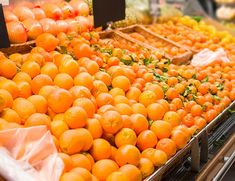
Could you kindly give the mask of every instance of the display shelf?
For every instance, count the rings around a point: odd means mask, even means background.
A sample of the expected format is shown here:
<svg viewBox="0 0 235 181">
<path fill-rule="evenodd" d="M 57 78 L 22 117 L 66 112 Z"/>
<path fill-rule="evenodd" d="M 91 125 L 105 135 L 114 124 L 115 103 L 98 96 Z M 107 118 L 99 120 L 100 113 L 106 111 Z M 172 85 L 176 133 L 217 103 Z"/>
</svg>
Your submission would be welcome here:
<svg viewBox="0 0 235 181">
<path fill-rule="evenodd" d="M 234 117 L 230 119 L 231 115 L 230 110 L 235 108 L 235 101 L 221 113 L 211 122 L 203 129 L 199 133 L 192 137 L 190 141 L 183 149 L 178 151 L 171 159 L 169 159 L 165 165 L 159 168 L 149 177 L 144 181 L 154 181 L 161 180 L 168 175 L 170 175 L 170 178 L 176 179 L 177 174 L 180 175 L 178 178 L 182 177 L 182 174 L 186 175 L 185 170 L 179 174 L 181 172 L 176 167 L 178 166 L 182 170 L 182 165 L 179 166 L 180 163 L 186 165 L 187 169 L 192 172 L 197 173 L 201 170 L 202 163 L 208 162 L 209 156 L 209 152 L 212 148 L 212 145 L 223 135 L 229 127 L 234 126 Z M 173 178 L 169 171 L 174 171 Z M 165 179 L 168 180 L 170 179 Z"/>
</svg>

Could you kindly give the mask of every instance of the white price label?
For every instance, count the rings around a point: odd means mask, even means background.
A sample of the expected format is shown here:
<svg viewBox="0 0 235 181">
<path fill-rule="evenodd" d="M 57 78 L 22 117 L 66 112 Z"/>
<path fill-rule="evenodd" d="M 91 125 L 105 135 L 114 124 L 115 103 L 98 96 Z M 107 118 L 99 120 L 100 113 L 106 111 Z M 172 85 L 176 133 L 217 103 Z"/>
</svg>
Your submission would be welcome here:
<svg viewBox="0 0 235 181">
<path fill-rule="evenodd" d="M 0 0 L 0 4 L 4 5 L 2 6 L 9 5 L 9 0 Z"/>
</svg>

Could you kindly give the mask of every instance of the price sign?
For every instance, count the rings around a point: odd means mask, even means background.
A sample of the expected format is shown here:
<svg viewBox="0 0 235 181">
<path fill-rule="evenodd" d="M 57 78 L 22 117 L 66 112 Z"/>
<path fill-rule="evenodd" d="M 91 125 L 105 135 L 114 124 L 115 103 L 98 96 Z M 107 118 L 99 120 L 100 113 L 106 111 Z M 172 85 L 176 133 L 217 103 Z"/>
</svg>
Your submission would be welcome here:
<svg viewBox="0 0 235 181">
<path fill-rule="evenodd" d="M 107 25 L 108 23 L 117 21 L 125 19 L 125 8 L 126 8 L 125 4 L 125 0 L 93 0 L 93 8 L 94 22 L 94 26 L 97 27 L 104 26 L 102 27 L 107 27 Z"/>
<path fill-rule="evenodd" d="M 4 17 L 2 4 L 0 4 L 0 48 L 6 48 L 10 47 L 10 42 L 8 36 L 7 30 Z"/>
<path fill-rule="evenodd" d="M 160 11 L 159 6 L 160 1 L 158 0 L 149 0 L 150 10 L 150 14 L 154 17 L 156 17 L 160 15 Z"/>
<path fill-rule="evenodd" d="M 9 0 L 0 0 L 0 4 L 2 4 L 4 6 L 9 5 Z"/>
</svg>

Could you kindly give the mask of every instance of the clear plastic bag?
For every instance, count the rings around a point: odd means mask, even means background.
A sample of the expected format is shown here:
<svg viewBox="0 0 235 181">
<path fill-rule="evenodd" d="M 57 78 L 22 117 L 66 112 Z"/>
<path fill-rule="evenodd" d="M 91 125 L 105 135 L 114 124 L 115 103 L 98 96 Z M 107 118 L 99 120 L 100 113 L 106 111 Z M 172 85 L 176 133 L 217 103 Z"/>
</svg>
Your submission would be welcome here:
<svg viewBox="0 0 235 181">
<path fill-rule="evenodd" d="M 57 150 L 54 144 L 52 136 L 45 126 L 36 126 L 38 127 L 22 128 L 14 129 L 2 131 L 0 133 L 0 175 L 6 179 L 10 181 L 59 181 L 61 175 L 64 167 L 63 161 L 61 159 L 57 154 Z"/>
<path fill-rule="evenodd" d="M 193 60 L 192 58 L 191 65 L 195 66 L 208 66 L 218 62 L 218 63 L 223 62 L 229 62 L 230 60 L 228 58 L 226 53 L 223 48 L 219 48 L 214 52 L 208 49 L 205 49 L 194 55 Z"/>
</svg>

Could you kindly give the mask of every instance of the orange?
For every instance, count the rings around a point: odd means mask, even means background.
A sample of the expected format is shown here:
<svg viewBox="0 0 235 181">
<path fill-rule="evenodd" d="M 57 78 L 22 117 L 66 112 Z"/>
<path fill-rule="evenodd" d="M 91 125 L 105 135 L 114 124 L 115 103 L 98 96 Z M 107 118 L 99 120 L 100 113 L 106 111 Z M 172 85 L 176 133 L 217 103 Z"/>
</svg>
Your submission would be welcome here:
<svg viewBox="0 0 235 181">
<path fill-rule="evenodd" d="M 21 67 L 21 71 L 26 73 L 32 78 L 33 78 L 38 75 L 40 74 L 40 68 L 39 64 L 35 62 L 28 61 L 24 63 L 23 64 Z"/>
<path fill-rule="evenodd" d="M 114 88 L 118 87 L 116 88 L 120 88 L 125 92 L 129 90 L 131 85 L 130 81 L 127 77 L 123 76 L 119 76 L 115 77 L 112 81 L 112 87 Z"/>
<path fill-rule="evenodd" d="M 86 151 L 90 149 L 92 145 L 93 139 L 90 133 L 86 129 L 82 128 L 77 128 L 79 129 L 66 130 L 60 137 L 59 141 L 62 152 L 69 154 L 75 154 L 80 152 L 81 151 Z"/>
<path fill-rule="evenodd" d="M 142 156 L 143 158 L 147 158 L 155 165 L 153 166 L 159 167 L 165 164 L 167 160 L 167 154 L 164 152 L 160 150 L 157 150 L 153 148 L 149 148 L 145 150 L 142 152 Z"/>
<path fill-rule="evenodd" d="M 182 124 L 187 125 L 185 126 L 190 127 L 194 125 L 194 116 L 193 118 L 192 114 L 189 114 L 185 115 L 185 116 L 182 120 L 182 122 L 181 120 Z"/>
<path fill-rule="evenodd" d="M 82 86 L 86 87 L 90 90 L 94 87 L 93 83 L 93 79 L 91 75 L 90 74 L 86 72 L 81 72 L 83 73 L 80 73 L 74 77 L 74 84 L 80 86 Z"/>
<path fill-rule="evenodd" d="M 179 115 L 178 114 L 178 113 L 171 111 L 169 111 L 165 113 L 163 120 L 171 124 L 172 126 L 173 127 L 178 126 L 180 124 L 180 120 L 181 120 Z"/>
<path fill-rule="evenodd" d="M 115 143 L 118 148 L 124 145 L 128 145 L 127 144 L 131 145 L 135 145 L 137 141 L 137 137 L 135 132 L 132 129 L 128 128 L 122 128 L 115 136 Z"/>
<path fill-rule="evenodd" d="M 111 158 L 114 162 L 115 161 L 115 157 L 117 150 L 117 148 L 113 146 L 111 146 L 111 153 L 110 160 Z"/>
<path fill-rule="evenodd" d="M 115 106 L 118 112 L 122 115 L 129 115 L 129 116 L 133 114 L 132 108 L 127 104 L 123 103 L 120 103 Z"/>
<path fill-rule="evenodd" d="M 82 175 L 82 178 L 86 181 L 91 181 L 92 180 L 92 176 L 90 172 L 84 168 L 82 168 L 78 167 L 73 169 L 69 172 L 73 172 L 79 174 L 81 177 Z"/>
<path fill-rule="evenodd" d="M 97 63 L 94 61 L 88 61 L 82 66 L 85 67 L 89 74 L 93 75 L 97 73 L 98 71 L 99 73 L 99 67 L 98 63 Z"/>
<path fill-rule="evenodd" d="M 30 96 L 31 96 L 32 92 L 31 91 L 31 87 L 29 83 L 27 82 L 25 82 L 21 81 L 23 82 L 18 82 L 16 83 L 19 91 L 19 93 L 18 97 L 27 98 Z"/>
<path fill-rule="evenodd" d="M 125 91 L 124 93 L 123 89 L 117 87 L 112 89 L 108 92 L 114 97 L 115 99 L 115 97 L 120 95 L 121 96 L 125 96 Z"/>
<path fill-rule="evenodd" d="M 138 136 L 137 142 L 137 146 L 140 150 L 141 151 L 142 151 L 148 148 L 152 148 L 156 146 L 157 142 L 158 141 L 156 136 L 154 132 L 150 130 L 144 130 L 146 131 L 142 131 Z"/>
<path fill-rule="evenodd" d="M 104 159 L 108 159 L 111 155 L 111 146 L 109 142 L 104 139 L 98 138 L 93 141 L 93 144 L 90 150 L 90 152 L 92 156 L 96 161 Z"/>
<path fill-rule="evenodd" d="M 101 115 L 108 111 L 118 111 L 115 109 L 117 108 L 112 105 L 105 105 L 101 107 L 100 107 L 97 112 L 100 116 Z"/>
<path fill-rule="evenodd" d="M 123 122 L 123 128 L 131 128 L 133 130 L 134 129 L 133 124 L 131 120 L 130 116 L 126 115 L 121 115 Z"/>
<path fill-rule="evenodd" d="M 140 158 L 140 151 L 135 146 L 131 145 L 124 145 L 119 148 L 118 149 L 115 155 L 115 160 L 118 165 L 121 166 L 128 164 L 131 164 L 137 166 L 139 164 Z"/>
<path fill-rule="evenodd" d="M 4 106 L 2 107 L 7 108 L 8 108 L 12 107 L 13 101 L 12 95 L 8 91 L 4 89 L 0 89 L 0 96 L 3 100 L 4 98 Z"/>
<path fill-rule="evenodd" d="M 47 99 L 52 92 L 58 88 L 59 87 L 53 86 L 43 86 L 40 90 L 38 94 L 42 96 L 46 99 Z"/>
<path fill-rule="evenodd" d="M 140 89 L 139 89 L 135 87 L 131 87 L 127 93 L 126 92 L 126 97 L 129 99 L 138 101 L 139 99 L 139 97 L 141 93 Z"/>
<path fill-rule="evenodd" d="M 175 106 L 177 110 L 182 108 L 183 106 L 183 104 L 180 98 L 176 98 L 172 100 L 171 104 L 175 105 Z"/>
<path fill-rule="evenodd" d="M 128 177 L 123 173 L 119 171 L 117 171 L 112 173 L 108 176 L 107 181 L 129 181 Z"/>
<path fill-rule="evenodd" d="M 176 146 L 178 149 L 182 149 L 187 143 L 188 142 L 188 138 L 187 136 L 183 131 L 179 130 L 176 130 L 172 132 L 171 139 L 175 142 Z"/>
<path fill-rule="evenodd" d="M 48 108 L 47 100 L 42 96 L 40 95 L 33 95 L 27 98 L 27 100 L 31 102 L 34 106 L 36 108 L 36 112 L 41 113 L 46 113 Z"/>
<path fill-rule="evenodd" d="M 91 56 L 93 53 L 89 45 L 88 45 L 84 43 L 78 43 L 78 45 L 77 43 L 75 47 L 74 45 L 73 52 L 75 55 L 77 59 L 84 57 L 91 57 Z"/>
<path fill-rule="evenodd" d="M 166 93 L 166 95 L 167 99 L 172 100 L 179 97 L 179 94 L 175 88 L 169 88 Z"/>
<path fill-rule="evenodd" d="M 110 57 L 107 62 L 108 66 L 110 67 L 115 65 L 119 65 L 120 61 L 119 58 L 115 57 Z"/>
<path fill-rule="evenodd" d="M 25 126 L 28 127 L 42 125 L 48 126 L 47 127 L 49 130 L 51 126 L 51 121 L 50 117 L 45 114 L 39 113 L 35 113 L 33 114 L 27 118 L 26 123 L 25 121 Z"/>
<path fill-rule="evenodd" d="M 165 111 L 166 112 L 170 110 L 170 107 L 168 102 L 164 99 L 161 99 L 156 102 L 160 104 L 163 106 L 163 107 Z"/>
<path fill-rule="evenodd" d="M 57 66 L 53 63 L 52 62 L 48 62 L 43 66 L 42 66 L 41 70 L 41 74 L 43 74 L 48 75 L 53 81 L 55 77 L 58 73 L 58 69 Z"/>
<path fill-rule="evenodd" d="M 103 132 L 103 130 L 100 122 L 98 122 L 100 121 L 94 118 L 90 119 L 88 119 L 87 122 L 86 128 L 91 134 L 93 138 L 93 139 L 100 138 L 102 136 Z"/>
<path fill-rule="evenodd" d="M 126 96 L 118 95 L 114 97 L 114 104 L 116 105 L 122 103 L 129 104 L 130 103 L 127 97 Z"/>
<path fill-rule="evenodd" d="M 191 112 L 192 116 L 195 116 L 193 117 L 198 116 L 202 115 L 203 111 L 202 107 L 199 105 L 194 105 L 193 107 L 192 105 Z"/>
<path fill-rule="evenodd" d="M 146 90 L 152 91 L 156 94 L 157 100 L 162 99 L 164 98 L 164 94 L 163 90 L 159 85 L 155 84 L 147 84 L 146 86 Z"/>
<path fill-rule="evenodd" d="M 199 85 L 198 90 L 202 95 L 204 95 L 208 93 L 209 89 L 209 84 L 207 83 L 203 83 Z"/>
<path fill-rule="evenodd" d="M 22 118 L 23 124 L 32 114 L 36 113 L 36 109 L 32 103 L 26 99 L 22 98 L 18 98 L 13 101 L 12 109 L 18 113 L 18 115 Z"/>
<path fill-rule="evenodd" d="M 4 130 L 8 128 L 9 124 L 7 121 L 1 118 L 0 119 L 0 130 Z"/>
<path fill-rule="evenodd" d="M 99 80 L 94 80 L 93 84 L 94 86 L 91 92 L 92 92 L 93 96 L 97 97 L 99 94 L 104 93 L 108 93 L 109 92 L 107 87 L 104 82 L 103 82 Z"/>
<path fill-rule="evenodd" d="M 48 75 L 41 74 L 36 76 L 35 76 L 31 82 L 32 91 L 34 94 L 38 94 L 38 93 L 43 86 L 49 85 L 53 85 L 53 81 L 52 80 Z"/>
<path fill-rule="evenodd" d="M 105 105 L 113 105 L 114 101 L 112 96 L 108 93 L 103 93 L 99 94 L 96 98 L 96 100 L 98 107 L 101 107 Z"/>
<path fill-rule="evenodd" d="M 67 172 L 65 173 L 61 176 L 60 181 L 86 181 L 82 178 L 83 177 L 78 174 L 73 172 Z"/>
<path fill-rule="evenodd" d="M 95 163 L 92 168 L 92 174 L 96 177 L 97 177 L 98 180 L 102 181 L 106 181 L 106 180 L 110 174 L 118 170 L 119 168 L 117 164 L 113 161 L 109 159 L 102 159 L 104 160 L 100 160 Z"/>
<path fill-rule="evenodd" d="M 176 146 L 175 142 L 168 138 L 164 138 L 160 140 L 159 141 L 156 148 L 163 151 L 167 154 L 168 158 L 173 157 L 171 156 L 175 155 L 176 151 Z"/>
<path fill-rule="evenodd" d="M 79 71 L 79 67 L 78 63 L 74 60 L 73 59 L 70 59 L 62 61 L 58 68 L 60 73 L 64 73 L 69 75 L 73 78 L 77 75 Z"/>
<path fill-rule="evenodd" d="M 2 111 L 5 107 L 5 101 L 3 97 L 1 95 L 0 97 L 0 112 L 2 112 Z"/>
<path fill-rule="evenodd" d="M 45 62 L 45 58 L 39 53 L 29 53 L 25 58 L 24 62 L 25 62 L 29 61 L 38 63 L 40 66 L 41 67 Z"/>
<path fill-rule="evenodd" d="M 88 117 L 91 118 L 93 117 L 96 111 L 96 107 L 95 106 L 91 100 L 87 98 L 79 98 L 75 100 L 73 104 L 73 106 L 78 106 L 82 108 L 86 111 Z"/>
<path fill-rule="evenodd" d="M 68 155 L 64 153 L 58 153 L 59 157 L 63 160 L 64 166 L 64 171 L 66 172 L 70 171 L 73 167 L 73 163 L 71 157 Z"/>
<path fill-rule="evenodd" d="M 194 123 L 200 130 L 204 128 L 205 127 L 207 123 L 205 119 L 201 117 L 195 117 L 194 122 Z"/>
<path fill-rule="evenodd" d="M 106 86 L 110 86 L 112 81 L 111 78 L 111 77 L 108 73 L 99 71 L 100 72 L 98 72 L 94 75 L 97 80 L 100 80 L 106 84 Z"/>
<path fill-rule="evenodd" d="M 75 154 L 71 156 L 72 161 L 73 165 L 73 168 L 80 167 L 88 170 L 89 171 L 90 171 L 92 167 L 90 161 L 85 155 L 81 154 Z"/>
<path fill-rule="evenodd" d="M 1 113 L 1 118 L 9 122 L 14 122 L 20 124 L 21 124 L 21 119 L 17 112 L 9 108 L 5 108 Z"/>
<path fill-rule="evenodd" d="M 131 106 L 132 108 L 133 113 L 136 114 L 141 114 L 146 117 L 147 117 L 147 110 L 143 104 L 139 103 L 136 103 Z"/>
<path fill-rule="evenodd" d="M 44 33 L 40 35 L 36 38 L 35 42 L 37 47 L 41 47 L 45 50 L 49 52 L 55 50 L 59 42 L 59 41 L 56 37 L 49 33 Z"/>
<path fill-rule="evenodd" d="M 149 125 L 148 124 L 148 120 L 141 114 L 132 114 L 130 118 L 132 123 L 133 123 L 134 128 L 134 132 L 135 131 L 138 136 L 142 131 L 147 130 Z"/>
<path fill-rule="evenodd" d="M 87 87 L 81 86 L 73 86 L 69 91 L 72 95 L 74 99 L 75 101 L 75 99 L 84 97 L 87 98 L 91 98 L 91 95 L 90 91 Z"/>
<path fill-rule="evenodd" d="M 138 168 L 140 169 L 141 173 L 143 178 L 145 178 L 151 175 L 154 171 L 154 166 L 152 162 L 147 158 L 141 158 L 140 161 Z"/>
<path fill-rule="evenodd" d="M 2 80 L 0 80 L 0 89 L 3 89 L 7 91 L 11 94 L 13 99 L 17 98 L 19 94 L 19 90 L 16 83 L 14 81 L 6 79 Z"/>
<path fill-rule="evenodd" d="M 168 138 L 171 134 L 172 128 L 171 124 L 165 121 L 154 121 L 150 127 L 150 129 L 154 132 L 158 139 L 159 137 L 159 139 Z"/>
<path fill-rule="evenodd" d="M 130 164 L 127 164 L 125 165 L 121 167 L 120 167 L 119 171 L 125 174 L 129 180 L 130 181 L 141 181 L 142 179 L 142 175 L 140 170 L 135 166 Z"/>
<path fill-rule="evenodd" d="M 114 134 L 118 132 L 123 126 L 123 123 L 121 115 L 116 111 L 108 111 L 104 113 L 101 118 L 100 121 L 104 131 L 107 133 Z"/>
<path fill-rule="evenodd" d="M 95 162 L 93 157 L 91 156 L 92 155 L 86 152 L 81 153 L 86 156 L 89 160 L 91 164 L 91 166 L 93 166 Z"/>
<path fill-rule="evenodd" d="M 62 134 L 69 129 L 68 125 L 62 120 L 58 120 L 56 121 L 52 121 L 51 124 L 51 131 L 54 136 L 59 139 Z"/>
<path fill-rule="evenodd" d="M 54 84 L 59 87 L 64 89 L 68 90 L 73 87 L 74 84 L 73 79 L 69 74 L 64 73 L 60 73 L 56 75 L 54 79 Z"/>
<path fill-rule="evenodd" d="M 31 78 L 27 73 L 23 72 L 18 72 L 14 77 L 12 80 L 15 82 L 18 82 L 25 81 L 29 83 L 31 82 Z"/>
<path fill-rule="evenodd" d="M 77 106 L 73 107 L 72 107 L 67 110 L 64 114 L 64 121 L 66 122 L 69 127 L 69 128 L 73 128 L 73 129 L 77 128 L 81 128 L 85 126 L 87 123 L 87 119 L 88 119 L 86 111 L 81 107 Z"/>
<path fill-rule="evenodd" d="M 148 116 L 149 119 L 154 120 L 161 120 L 163 117 L 165 113 L 164 107 L 160 104 L 158 103 L 154 103 L 150 104 L 147 108 Z"/>
<path fill-rule="evenodd" d="M 62 113 L 66 111 L 72 104 L 73 100 L 72 96 L 70 92 L 64 89 L 59 88 L 55 90 L 51 92 L 51 93 L 48 97 L 48 104 L 49 108 L 50 108 L 56 113 Z"/>
<path fill-rule="evenodd" d="M 16 64 L 12 61 L 8 59 L 4 59 L 6 60 L 0 61 L 0 75 L 6 78 L 11 79 L 15 76 L 17 72 L 17 68 Z"/>
<path fill-rule="evenodd" d="M 147 91 L 142 92 L 139 97 L 139 103 L 143 104 L 145 107 L 146 107 L 151 104 L 156 102 L 157 101 L 157 97 L 155 93 L 152 91 L 147 90 Z"/>
</svg>

